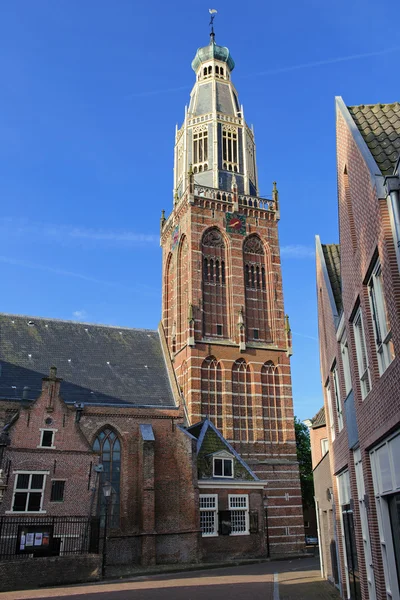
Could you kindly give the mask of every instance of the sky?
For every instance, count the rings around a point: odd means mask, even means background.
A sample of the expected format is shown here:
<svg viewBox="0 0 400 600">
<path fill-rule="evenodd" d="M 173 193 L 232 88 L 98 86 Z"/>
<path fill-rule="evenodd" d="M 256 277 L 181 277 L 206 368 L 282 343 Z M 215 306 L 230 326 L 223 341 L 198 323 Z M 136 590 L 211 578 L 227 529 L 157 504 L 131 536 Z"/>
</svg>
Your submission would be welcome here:
<svg viewBox="0 0 400 600">
<path fill-rule="evenodd" d="M 315 235 L 320 234 L 322 243 L 338 243 L 334 97 L 340 95 L 347 105 L 394 102 L 400 99 L 400 82 L 397 76 L 400 52 L 396 19 L 392 18 L 393 4 L 382 0 L 378 8 L 371 0 L 288 1 L 275 4 L 257 0 L 244 4 L 235 0 L 220 0 L 214 5 L 176 0 L 172 3 L 150 0 L 146 2 L 93 0 L 2 0 L 0 12 L 0 234 L 1 312 L 134 327 L 157 328 L 161 311 L 161 251 L 159 245 L 159 221 L 162 208 L 169 214 L 172 206 L 174 126 L 181 125 L 195 75 L 190 65 L 198 47 L 208 44 L 208 8 L 216 8 L 215 30 L 217 43 L 228 46 L 237 65 L 232 76 L 248 123 L 255 126 L 260 195 L 270 195 L 274 179 L 280 192 L 281 220 L 279 226 L 285 302 L 293 333 L 292 379 L 295 414 L 302 419 L 313 417 L 323 403 L 320 382 L 315 282 Z"/>
</svg>

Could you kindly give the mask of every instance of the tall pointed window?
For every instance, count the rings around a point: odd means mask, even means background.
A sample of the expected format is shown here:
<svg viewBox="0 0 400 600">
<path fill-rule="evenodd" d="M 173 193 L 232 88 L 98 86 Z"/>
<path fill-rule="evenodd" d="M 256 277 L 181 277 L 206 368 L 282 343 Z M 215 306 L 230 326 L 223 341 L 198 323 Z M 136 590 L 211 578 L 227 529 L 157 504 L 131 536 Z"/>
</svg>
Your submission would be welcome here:
<svg viewBox="0 0 400 600">
<path fill-rule="evenodd" d="M 234 363 L 232 370 L 232 395 L 233 425 L 234 431 L 233 438 L 241 442 L 249 442 L 254 440 L 252 395 L 251 390 L 251 373 L 249 365 L 241 358 Z"/>
<path fill-rule="evenodd" d="M 245 241 L 243 249 L 244 257 L 245 292 L 247 337 L 248 341 L 271 341 L 271 334 L 268 319 L 267 287 L 266 280 L 266 268 L 264 248 L 260 239 L 257 235 L 252 235 Z"/>
<path fill-rule="evenodd" d="M 193 169 L 194 173 L 208 170 L 208 129 L 206 125 L 202 125 L 193 129 Z"/>
<path fill-rule="evenodd" d="M 182 347 L 187 341 L 188 327 L 188 309 L 189 305 L 188 286 L 189 276 L 188 271 L 189 267 L 188 262 L 188 244 L 186 236 L 183 236 L 180 243 L 178 251 L 178 308 L 177 312 L 178 324 L 178 349 Z"/>
<path fill-rule="evenodd" d="M 239 168 L 238 153 L 238 133 L 237 129 L 232 126 L 228 125 L 224 125 L 222 131 L 222 137 L 223 153 L 223 169 L 231 171 L 238 172 Z"/>
<path fill-rule="evenodd" d="M 225 245 L 223 237 L 220 231 L 216 227 L 206 231 L 202 240 L 203 272 L 203 335 L 206 337 L 220 337 L 224 338 L 229 337 L 228 325 L 226 279 L 225 252 Z"/>
<path fill-rule="evenodd" d="M 222 372 L 220 363 L 212 355 L 204 360 L 201 369 L 201 414 L 202 418 L 208 417 L 221 432 L 223 431 L 222 406 Z"/>
<path fill-rule="evenodd" d="M 281 392 L 279 371 L 272 361 L 268 361 L 263 366 L 261 372 L 263 414 L 265 438 L 265 442 L 278 442 L 283 441 L 283 434 Z"/>
<path fill-rule="evenodd" d="M 173 323 L 174 313 L 174 306 L 175 302 L 174 293 L 174 265 L 172 252 L 170 253 L 167 259 L 165 269 L 164 305 L 163 313 L 165 328 L 165 333 L 170 349 L 172 346 Z"/>
<path fill-rule="evenodd" d="M 121 458 L 121 449 L 120 442 L 117 435 L 112 429 L 107 427 L 100 432 L 94 442 L 93 446 L 93 450 L 100 453 L 100 461 L 103 466 L 103 470 L 100 474 L 98 500 L 98 512 L 103 519 L 105 512 L 105 504 L 106 500 L 102 491 L 102 486 L 107 482 L 111 482 L 112 490 L 109 512 L 109 526 L 115 528 L 119 527 L 120 511 L 120 480 Z"/>
</svg>

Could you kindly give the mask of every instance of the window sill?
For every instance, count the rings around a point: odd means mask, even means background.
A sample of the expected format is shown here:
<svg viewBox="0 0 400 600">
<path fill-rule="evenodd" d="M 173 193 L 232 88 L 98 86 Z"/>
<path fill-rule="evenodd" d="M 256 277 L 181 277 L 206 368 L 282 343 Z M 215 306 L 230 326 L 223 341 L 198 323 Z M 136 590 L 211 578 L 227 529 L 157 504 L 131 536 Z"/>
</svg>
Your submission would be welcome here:
<svg viewBox="0 0 400 600">
<path fill-rule="evenodd" d="M 206 534 L 202 533 L 202 537 L 207 538 L 218 537 L 219 535 L 218 533 L 208 534 Z"/>
<path fill-rule="evenodd" d="M 47 446 L 37 445 L 38 446 L 35 448 L 39 449 L 54 450 L 57 448 L 54 446 Z"/>
<path fill-rule="evenodd" d="M 242 532 L 232 533 L 231 532 L 230 537 L 237 536 L 245 536 L 250 535 L 250 532 L 246 531 L 248 532 Z"/>
<path fill-rule="evenodd" d="M 5 514 L 16 515 L 23 515 L 42 514 L 46 514 L 47 512 L 46 510 L 34 511 L 16 511 L 8 510 L 10 511 L 5 511 Z"/>
</svg>

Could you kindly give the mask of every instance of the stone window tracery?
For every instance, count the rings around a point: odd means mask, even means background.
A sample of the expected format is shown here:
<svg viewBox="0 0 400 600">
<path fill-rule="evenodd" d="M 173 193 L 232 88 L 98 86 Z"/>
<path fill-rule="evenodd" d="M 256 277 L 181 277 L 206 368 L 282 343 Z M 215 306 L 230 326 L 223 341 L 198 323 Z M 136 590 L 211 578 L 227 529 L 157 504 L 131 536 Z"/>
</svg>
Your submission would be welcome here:
<svg viewBox="0 0 400 600">
<path fill-rule="evenodd" d="M 275 443 L 283 440 L 282 423 L 281 383 L 279 371 L 272 361 L 268 361 L 263 366 L 261 372 L 263 416 L 264 422 L 265 441 L 271 443 Z"/>
<path fill-rule="evenodd" d="M 110 482 L 112 487 L 109 510 L 109 526 L 115 528 L 119 527 L 120 511 L 120 481 L 121 459 L 121 447 L 119 439 L 114 430 L 109 427 L 105 427 L 98 435 L 95 440 L 93 446 L 94 451 L 100 453 L 100 462 L 103 466 L 103 471 L 100 473 L 98 501 L 98 512 L 104 522 L 106 503 L 104 495 L 101 491 L 103 486 L 106 482 Z"/>
<path fill-rule="evenodd" d="M 253 418 L 253 412 L 251 386 L 251 371 L 245 360 L 239 359 L 234 364 L 232 368 L 232 399 L 233 421 L 233 439 L 243 442 L 247 442 L 254 441 Z"/>
<path fill-rule="evenodd" d="M 238 153 L 238 131 L 235 127 L 228 125 L 223 125 L 222 132 L 222 147 L 223 169 L 231 171 L 238 172 L 239 168 Z"/>
<path fill-rule="evenodd" d="M 208 170 L 208 129 L 207 125 L 204 125 L 193 128 L 193 172 L 195 173 L 204 171 Z"/>
<path fill-rule="evenodd" d="M 267 283 L 265 254 L 264 247 L 260 238 L 255 235 L 246 238 L 243 248 L 244 271 L 245 287 L 246 315 L 247 339 L 251 341 L 257 339 L 263 341 L 269 341 L 271 337 L 269 321 L 267 294 Z M 257 337 L 253 336 L 255 331 L 257 331 Z"/>
<path fill-rule="evenodd" d="M 202 418 L 208 417 L 219 430 L 223 431 L 222 404 L 222 371 L 221 366 L 214 356 L 209 356 L 203 361 L 201 369 L 201 414 Z"/>
<path fill-rule="evenodd" d="M 211 336 L 228 337 L 227 293 L 226 286 L 225 249 L 224 239 L 220 231 L 216 227 L 206 231 L 202 239 L 203 271 L 203 335 L 207 337 Z"/>
</svg>

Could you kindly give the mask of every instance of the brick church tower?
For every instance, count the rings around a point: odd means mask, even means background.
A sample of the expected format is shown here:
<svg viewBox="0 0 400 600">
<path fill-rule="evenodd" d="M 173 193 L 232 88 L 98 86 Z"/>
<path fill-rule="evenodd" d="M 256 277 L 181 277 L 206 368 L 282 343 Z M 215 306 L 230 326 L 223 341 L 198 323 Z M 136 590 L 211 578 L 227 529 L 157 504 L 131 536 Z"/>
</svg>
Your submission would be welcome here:
<svg viewBox="0 0 400 600">
<path fill-rule="evenodd" d="M 259 198 L 254 132 L 247 126 L 237 92 L 231 80 L 234 62 L 228 49 L 217 45 L 212 31 L 209 45 L 199 49 L 192 63 L 196 78 L 182 127 L 176 131 L 174 168 L 174 200 L 171 215 L 161 218 L 161 244 L 163 251 L 163 299 L 161 332 L 164 338 L 164 348 L 168 349 L 190 425 L 208 417 L 260 477 L 268 482 L 265 493 L 270 553 L 294 552 L 304 545 L 303 517 L 294 431 L 290 368 L 291 340 L 289 324 L 284 312 L 278 233 L 279 207 L 275 183 L 271 199 Z"/>
</svg>

